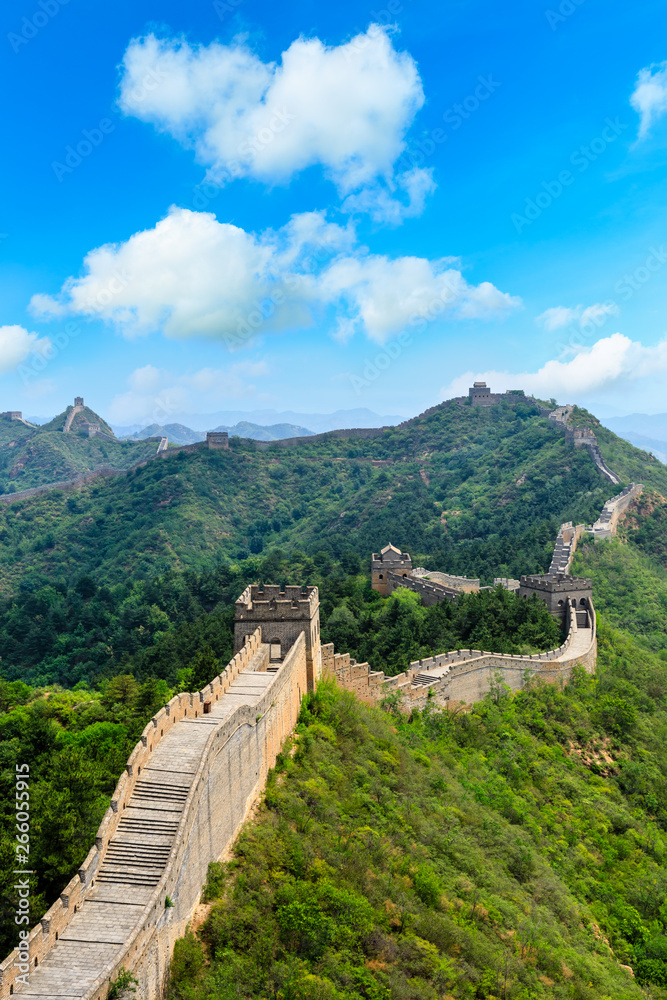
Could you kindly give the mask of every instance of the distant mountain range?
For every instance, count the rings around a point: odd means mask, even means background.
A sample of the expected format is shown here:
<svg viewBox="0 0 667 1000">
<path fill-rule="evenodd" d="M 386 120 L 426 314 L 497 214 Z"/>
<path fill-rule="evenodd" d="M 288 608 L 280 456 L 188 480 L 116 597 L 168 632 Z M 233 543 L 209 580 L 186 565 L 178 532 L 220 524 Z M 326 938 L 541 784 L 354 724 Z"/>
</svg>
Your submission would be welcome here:
<svg viewBox="0 0 667 1000">
<path fill-rule="evenodd" d="M 406 417 L 398 415 L 380 415 L 366 408 L 358 408 L 346 410 L 338 410 L 330 414 L 316 413 L 302 413 L 294 411 L 261 410 L 249 411 L 220 411 L 209 414 L 191 414 L 183 413 L 174 415 L 173 423 L 167 426 L 181 425 L 196 432 L 204 432 L 219 428 L 223 430 L 240 425 L 254 425 L 261 428 L 274 428 L 281 425 L 287 425 L 297 428 L 300 436 L 308 427 L 311 433 L 319 433 L 334 429 L 391 426 L 402 422 Z M 120 437 L 130 437 L 147 429 L 144 424 L 136 423 L 132 425 L 113 425 L 116 435 Z M 289 434 L 276 436 L 293 436 L 293 431 Z M 159 426 L 154 423 L 151 427 Z"/>
<path fill-rule="evenodd" d="M 607 418 L 602 420 L 602 424 L 615 433 L 637 447 L 650 452 L 660 461 L 667 464 L 667 413 L 649 415 L 636 413 L 625 416 Z"/>
<path fill-rule="evenodd" d="M 283 423 L 266 426 L 262 426 L 246 421 L 242 421 L 234 425 L 220 425 L 210 429 L 216 431 L 226 431 L 229 435 L 259 440 L 269 441 L 292 437 L 312 436 L 313 432 L 306 428 L 295 424 Z M 163 436 L 168 438 L 170 444 L 179 445 L 186 445 L 205 440 L 206 431 L 195 430 L 180 423 L 171 423 L 163 426 L 155 424 L 150 425 L 125 436 L 126 440 L 139 441 L 151 437 Z"/>
</svg>

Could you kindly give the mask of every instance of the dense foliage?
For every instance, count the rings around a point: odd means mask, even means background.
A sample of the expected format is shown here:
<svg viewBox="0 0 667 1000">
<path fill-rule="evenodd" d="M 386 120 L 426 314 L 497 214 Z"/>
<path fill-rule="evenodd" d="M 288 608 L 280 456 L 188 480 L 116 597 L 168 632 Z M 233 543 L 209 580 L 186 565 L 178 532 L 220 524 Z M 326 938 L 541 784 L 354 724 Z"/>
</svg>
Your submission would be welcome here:
<svg viewBox="0 0 667 1000">
<path fill-rule="evenodd" d="M 0 682 L 0 949 L 4 955 L 16 946 L 14 875 L 16 839 L 15 781 L 16 765 L 28 765 L 30 788 L 30 866 L 37 874 L 31 878 L 31 927 L 59 894 L 85 858 L 125 762 L 147 720 L 171 695 L 165 682 L 149 679 L 140 685 L 130 676 L 111 679 L 100 691 L 36 690 L 20 682 Z"/>
<path fill-rule="evenodd" d="M 212 865 L 207 897 L 219 897 L 200 935 L 179 941 L 172 965 L 171 1000 L 279 997 L 288 1000 L 483 998 L 621 1000 L 646 996 L 640 984 L 650 982 L 652 998 L 667 996 L 667 883 L 664 865 L 667 858 L 667 744 L 667 665 L 605 628 L 597 680 L 582 674 L 564 690 L 538 685 L 514 697 L 499 684 L 486 701 L 461 714 L 429 710 L 401 718 L 364 707 L 345 694 L 322 686 L 303 711 L 293 753 L 287 749 L 270 781 L 259 817 L 244 829 L 229 866 Z"/>
<path fill-rule="evenodd" d="M 591 523 L 614 490 L 599 474 L 585 449 L 576 449 L 527 401 L 487 408 L 443 404 L 427 415 L 371 438 L 306 440 L 296 450 L 233 439 L 227 452 L 180 453 L 73 494 L 57 491 L 0 508 L 0 590 L 11 594 L 21 585 L 34 587 L 91 574 L 100 586 L 153 577 L 169 570 L 201 570 L 241 561 L 280 546 L 287 551 L 324 552 L 336 560 L 351 550 L 366 563 L 371 553 L 392 540 L 429 568 L 480 577 L 485 585 L 497 577 L 546 570 L 559 524 L 564 520 Z M 629 464 L 640 462 L 641 480 L 667 492 L 667 469 L 639 461 L 640 452 L 616 438 L 613 445 Z"/>
<path fill-rule="evenodd" d="M 530 1000 L 534 997 L 634 997 L 642 994 L 609 954 L 634 965 L 639 979 L 667 985 L 662 864 L 666 820 L 664 743 L 667 697 L 665 634 L 664 507 L 654 495 L 623 543 L 583 544 L 574 571 L 593 575 L 597 608 L 628 636 L 602 630 L 601 680 L 507 697 L 499 684 L 494 697 L 462 717 L 429 713 L 406 720 L 371 712 L 328 690 L 321 690 L 304 715 L 294 757 L 285 756 L 258 826 L 248 828 L 204 937 L 208 953 L 190 937 L 176 952 L 173 993 L 180 997 L 382 998 L 448 996 Z M 428 568 L 491 579 L 547 569 L 560 520 L 592 522 L 611 493 L 584 450 L 576 450 L 526 401 L 487 409 L 447 405 L 376 438 L 306 442 L 296 452 L 234 440 L 228 452 L 182 453 L 75 493 L 58 492 L 0 507 L 0 783 L 0 860 L 4 886 L 11 886 L 14 765 L 29 762 L 32 786 L 33 920 L 56 896 L 84 858 L 125 760 L 146 721 L 174 690 L 200 688 L 232 655 L 232 603 L 250 580 L 320 586 L 322 639 L 388 673 L 400 672 L 414 659 L 460 646 L 521 653 L 559 644 L 557 629 L 540 604 L 489 591 L 427 610 L 407 591 L 382 600 L 369 589 L 369 553 L 392 540 Z M 596 426 L 606 460 L 622 475 L 667 493 L 667 470 Z M 44 459 L 29 427 L 3 422 L 0 431 L 13 434 L 39 475 L 48 475 L 65 453 Z M 41 440 L 88 462 L 99 443 L 46 427 Z M 5 949 L 15 943 L 10 896 L 1 897 Z"/>
<path fill-rule="evenodd" d="M 651 649 L 667 651 L 667 572 L 654 557 L 635 544 L 626 544 L 617 538 L 602 542 L 582 544 L 577 551 L 572 570 L 574 574 L 592 577 L 595 607 L 609 622 L 635 636 Z"/>
<path fill-rule="evenodd" d="M 323 553 L 312 559 L 296 552 L 291 558 L 277 552 L 205 573 L 170 573 L 152 580 L 98 587 L 90 577 L 81 577 L 72 585 L 47 585 L 0 604 L 0 660 L 4 677 L 41 685 L 58 683 L 70 687 L 80 682 L 93 683 L 123 671 L 139 678 L 159 677 L 174 685 L 178 674 L 203 646 L 209 646 L 224 664 L 231 658 L 233 639 L 233 603 L 250 580 L 302 581 L 320 587 L 323 640 L 388 673 L 402 672 L 413 659 L 458 648 L 482 648 L 497 652 L 532 652 L 560 645 L 560 635 L 552 619 L 539 602 L 521 602 L 505 591 L 487 591 L 425 610 L 417 596 L 403 591 L 386 601 L 370 589 L 367 576 L 346 574 L 345 567 L 359 568 L 359 561 L 352 556 L 339 564 Z"/>
<path fill-rule="evenodd" d="M 156 449 L 156 443 L 119 441 L 98 437 L 89 437 L 87 431 L 81 430 L 74 424 L 71 432 L 62 434 L 66 414 L 61 414 L 48 424 L 38 427 L 29 426 L 21 422 L 0 418 L 0 494 L 11 493 L 55 482 L 68 480 L 103 466 L 126 470 L 137 462 L 154 457 Z M 86 408 L 76 418 L 100 424 L 102 430 L 112 435 L 110 428 L 92 411 Z"/>
<path fill-rule="evenodd" d="M 333 642 L 337 650 L 348 652 L 358 661 L 369 663 L 373 669 L 396 675 L 412 661 L 438 653 L 463 648 L 471 648 L 503 653 L 532 653 L 557 647 L 562 640 L 558 626 L 543 604 L 537 600 L 525 601 L 499 587 L 495 590 L 461 595 L 455 602 L 446 602 L 425 608 L 417 594 L 403 589 L 384 599 L 356 581 L 345 588 L 351 593 L 338 601 L 326 619 L 322 632 L 323 642 Z"/>
</svg>

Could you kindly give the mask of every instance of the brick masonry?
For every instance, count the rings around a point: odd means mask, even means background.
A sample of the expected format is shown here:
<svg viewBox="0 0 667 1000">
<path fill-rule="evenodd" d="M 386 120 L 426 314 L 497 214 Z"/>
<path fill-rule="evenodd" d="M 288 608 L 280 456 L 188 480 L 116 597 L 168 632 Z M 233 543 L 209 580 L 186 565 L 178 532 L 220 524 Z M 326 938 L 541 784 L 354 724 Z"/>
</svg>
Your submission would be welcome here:
<svg viewBox="0 0 667 1000">
<path fill-rule="evenodd" d="M 227 668 L 200 692 L 177 694 L 150 722 L 129 759 L 91 849 L 77 874 L 29 936 L 30 980 L 28 987 L 18 982 L 18 955 L 15 950 L 0 966 L 0 999 L 4 1000 L 12 994 L 42 1000 L 68 996 L 89 1000 L 103 1000 L 122 966 L 132 971 L 140 982 L 139 996 L 150 1000 L 162 994 L 174 941 L 184 933 L 206 878 L 208 864 L 229 848 L 260 793 L 285 739 L 293 729 L 308 682 L 307 643 L 303 627 L 279 663 L 270 663 L 270 650 L 259 628 L 247 637 Z M 318 611 L 317 591 L 308 594 L 307 606 Z M 174 905 L 165 905 L 168 896 Z"/>
<path fill-rule="evenodd" d="M 458 650 L 411 663 L 408 671 L 388 679 L 383 672 L 372 671 L 367 663 L 358 664 L 346 654 L 336 654 L 332 644 L 322 645 L 322 674 L 335 677 L 342 686 L 354 692 L 359 699 L 371 704 L 378 704 L 392 695 L 399 697 L 404 709 L 422 708 L 429 704 L 450 708 L 480 700 L 491 690 L 491 686 L 499 680 L 514 690 L 522 688 L 530 677 L 535 677 L 545 682 L 563 684 L 569 679 L 575 667 L 581 667 L 589 673 L 594 673 L 597 655 L 595 611 L 589 599 L 585 605 L 578 605 L 579 615 L 571 605 L 566 609 L 567 625 L 567 638 L 558 649 L 530 656 L 515 656 L 475 650 Z"/>
</svg>

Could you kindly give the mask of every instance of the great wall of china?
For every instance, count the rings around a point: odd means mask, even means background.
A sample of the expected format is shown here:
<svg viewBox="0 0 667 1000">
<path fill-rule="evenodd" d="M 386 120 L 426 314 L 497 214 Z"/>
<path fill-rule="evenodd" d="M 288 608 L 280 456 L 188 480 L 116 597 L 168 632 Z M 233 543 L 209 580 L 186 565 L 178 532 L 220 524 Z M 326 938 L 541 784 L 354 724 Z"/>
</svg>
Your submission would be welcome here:
<svg viewBox="0 0 667 1000">
<path fill-rule="evenodd" d="M 415 420 L 427 417 L 445 405 L 493 406 L 503 401 L 510 404 L 524 400 L 537 408 L 541 416 L 546 416 L 553 427 L 562 431 L 575 447 L 585 447 L 602 475 L 616 486 L 621 482 L 605 463 L 592 429 L 572 429 L 569 424 L 574 407 L 570 405 L 550 410 L 539 401 L 518 390 L 492 394 L 486 383 L 480 382 L 470 388 L 468 396 L 457 397 L 428 409 L 417 417 L 402 422 L 396 426 L 401 429 L 410 426 Z M 228 432 L 208 432 L 205 441 L 169 448 L 167 437 L 143 439 L 159 442 L 155 455 L 137 462 L 128 469 L 118 469 L 111 466 L 103 466 L 79 476 L 12 493 L 0 494 L 0 503 L 9 504 L 56 489 L 64 491 L 77 490 L 98 478 L 126 475 L 155 459 L 171 457 L 181 452 L 193 452 L 207 449 L 224 450 L 229 448 Z M 356 438 L 367 439 L 380 437 L 392 427 L 385 426 L 378 428 L 358 428 L 334 430 L 308 436 L 265 441 L 248 439 L 258 451 L 273 448 L 292 448 L 319 441 Z M 83 397 L 75 397 L 75 406 L 69 409 L 64 430 L 70 430 L 74 417 L 84 409 Z M 90 436 L 99 436 L 115 441 L 98 426 L 86 424 Z M 20 411 L 5 411 L 0 417 L 21 421 L 28 426 L 33 426 L 23 419 Z"/>
<path fill-rule="evenodd" d="M 451 708 L 480 700 L 499 681 L 517 691 L 533 676 L 550 683 L 566 683 L 576 666 L 593 673 L 597 656 L 596 625 L 590 580 L 567 575 L 576 545 L 585 529 L 606 538 L 615 533 L 620 515 L 643 488 L 636 483 L 608 502 L 593 528 L 561 526 L 549 574 L 495 582 L 525 599 L 536 596 L 563 625 L 565 640 L 556 650 L 521 657 L 471 649 L 451 651 L 411 663 L 406 672 L 391 678 L 320 643 L 318 588 L 251 586 L 240 596 L 235 605 L 235 657 L 201 692 L 177 694 L 147 725 L 122 774 L 91 849 L 79 871 L 29 935 L 27 964 L 15 949 L 0 965 L 0 1000 L 16 995 L 45 1000 L 68 997 L 80 1000 L 103 1000 L 122 968 L 129 970 L 139 981 L 139 996 L 149 1000 L 162 995 L 175 939 L 183 935 L 199 901 L 209 864 L 228 851 L 252 806 L 261 796 L 269 771 L 296 722 L 303 693 L 316 687 L 320 677 L 331 676 L 366 703 L 397 699 L 406 710 L 430 705 Z M 371 557 L 372 586 L 384 595 L 405 586 L 419 594 L 427 605 L 481 589 L 478 580 L 412 568 L 411 556 L 390 545 Z"/>
<path fill-rule="evenodd" d="M 74 997 L 84 1000 L 103 1000 L 122 968 L 129 970 L 139 981 L 139 996 L 151 1000 L 163 992 L 174 942 L 184 933 L 198 903 L 209 865 L 229 849 L 255 801 L 261 796 L 269 769 L 295 724 L 303 694 L 328 675 L 366 702 L 379 703 L 389 696 L 398 697 L 406 709 L 434 704 L 447 708 L 481 699 L 499 677 L 515 691 L 533 674 L 548 682 L 566 682 L 575 666 L 594 672 L 596 653 L 595 614 L 590 596 L 590 581 L 559 582 L 567 637 L 559 649 L 533 656 L 510 656 L 474 650 L 459 650 L 413 663 L 405 674 L 388 678 L 320 643 L 318 588 L 251 586 L 235 602 L 235 658 L 201 692 L 177 694 L 146 726 L 117 786 L 92 847 L 81 868 L 28 937 L 28 963 L 15 950 L 0 966 L 0 999 L 21 995 L 37 1000 Z"/>
</svg>

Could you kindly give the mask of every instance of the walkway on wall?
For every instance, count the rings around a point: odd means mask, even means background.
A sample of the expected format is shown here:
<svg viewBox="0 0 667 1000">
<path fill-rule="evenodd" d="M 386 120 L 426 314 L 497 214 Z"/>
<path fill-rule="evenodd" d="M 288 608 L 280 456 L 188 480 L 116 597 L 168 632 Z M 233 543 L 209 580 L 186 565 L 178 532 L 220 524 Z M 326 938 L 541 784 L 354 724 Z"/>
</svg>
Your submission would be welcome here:
<svg viewBox="0 0 667 1000">
<path fill-rule="evenodd" d="M 530 658 L 538 669 L 542 666 L 547 666 L 551 671 L 559 664 L 571 663 L 585 656 L 590 649 L 594 634 L 591 624 L 590 615 L 594 614 L 593 610 L 582 606 L 572 613 L 572 627 L 567 643 L 562 646 L 559 655 L 541 654 Z M 496 656 L 500 659 L 500 655 L 481 651 L 467 651 L 473 654 L 459 659 L 454 654 L 450 654 L 453 658 L 449 663 L 442 657 L 445 662 L 437 663 L 438 657 L 433 658 L 433 666 L 429 666 L 414 675 L 409 681 L 412 685 L 429 686 L 445 678 L 457 668 L 463 667 L 468 670 L 475 667 L 476 661 L 480 661 Z M 530 662 L 526 657 L 526 667 Z"/>
<path fill-rule="evenodd" d="M 267 646 L 261 646 L 246 670 L 240 672 L 226 693 L 212 705 L 210 713 L 195 719 L 181 719 L 162 739 L 150 757 L 108 848 L 92 888 L 54 946 L 37 968 L 31 970 L 29 986 L 19 985 L 14 994 L 38 1000 L 84 997 L 89 994 L 105 968 L 120 958 L 126 942 L 144 917 L 144 910 L 161 878 L 173 848 L 183 810 L 211 731 L 242 705 L 255 706 L 273 680 L 280 663 L 273 663 L 270 671 L 258 671 L 254 668 L 267 656 Z"/>
<path fill-rule="evenodd" d="M 72 423 L 76 415 L 84 410 L 84 405 L 78 405 L 73 407 L 72 407 L 66 419 L 63 429 L 63 433 L 70 433 Z"/>
</svg>

